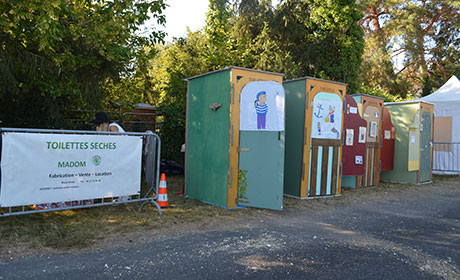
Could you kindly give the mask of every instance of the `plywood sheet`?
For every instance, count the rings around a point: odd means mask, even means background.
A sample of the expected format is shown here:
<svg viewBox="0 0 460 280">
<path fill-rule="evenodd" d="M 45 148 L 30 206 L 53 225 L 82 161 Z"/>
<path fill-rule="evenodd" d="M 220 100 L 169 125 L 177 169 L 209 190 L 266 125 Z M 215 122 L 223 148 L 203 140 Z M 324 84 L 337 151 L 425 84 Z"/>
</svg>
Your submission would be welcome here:
<svg viewBox="0 0 460 280">
<path fill-rule="evenodd" d="M 452 141 L 452 118 L 453 117 L 450 116 L 446 117 L 434 117 L 434 142 L 436 142 L 451 143 Z"/>
</svg>

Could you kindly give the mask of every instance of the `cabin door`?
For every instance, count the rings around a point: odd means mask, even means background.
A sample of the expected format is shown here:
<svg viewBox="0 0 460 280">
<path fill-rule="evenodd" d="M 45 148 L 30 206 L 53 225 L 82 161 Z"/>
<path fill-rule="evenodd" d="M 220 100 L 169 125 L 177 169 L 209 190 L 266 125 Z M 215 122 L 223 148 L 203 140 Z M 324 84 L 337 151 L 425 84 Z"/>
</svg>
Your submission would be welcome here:
<svg viewBox="0 0 460 280">
<path fill-rule="evenodd" d="M 333 195 L 337 194 L 338 190 L 341 136 L 343 109 L 343 102 L 341 98 L 338 94 L 320 92 L 315 95 L 313 100 L 312 109 L 311 138 L 310 168 L 309 187 L 307 193 L 309 197 Z"/>
<path fill-rule="evenodd" d="M 428 111 L 423 111 L 422 116 L 422 124 L 420 128 L 421 130 L 421 165 L 420 182 L 427 182 L 431 180 L 431 129 L 432 125 L 431 120 L 431 113 Z"/>
<path fill-rule="evenodd" d="M 250 82 L 242 89 L 240 97 L 240 138 L 238 151 L 239 155 L 238 198 L 238 205 L 279 210 L 283 209 L 283 187 L 284 165 L 284 89 L 279 83 L 271 81 L 263 81 L 259 82 Z"/>
<path fill-rule="evenodd" d="M 380 108 L 373 106 L 366 106 L 363 113 L 364 118 L 367 122 L 367 131 L 365 172 L 362 184 L 365 186 L 377 186 L 379 177 L 379 158 L 378 154 L 379 150 L 379 145 L 380 117 Z"/>
</svg>

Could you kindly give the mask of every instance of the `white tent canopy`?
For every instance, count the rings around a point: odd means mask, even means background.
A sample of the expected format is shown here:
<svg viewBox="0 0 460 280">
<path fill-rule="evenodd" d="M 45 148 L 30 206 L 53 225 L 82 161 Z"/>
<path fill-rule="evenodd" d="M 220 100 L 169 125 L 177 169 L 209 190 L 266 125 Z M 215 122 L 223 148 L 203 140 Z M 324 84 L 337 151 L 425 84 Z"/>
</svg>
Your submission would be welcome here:
<svg viewBox="0 0 460 280">
<path fill-rule="evenodd" d="M 449 145 L 445 144 L 434 144 L 433 173 L 442 174 L 460 174 L 460 129 L 458 129 L 460 126 L 460 80 L 454 75 L 441 87 L 431 94 L 420 99 L 434 104 L 434 110 L 435 120 L 434 124 L 435 130 L 435 143 L 437 142 L 437 134 L 445 139 L 446 135 L 449 140 L 440 140 L 443 142 L 449 142 L 454 143 Z"/>
<path fill-rule="evenodd" d="M 455 108 L 459 115 L 460 113 L 460 109 L 458 106 L 460 103 L 460 80 L 454 75 L 441 87 L 430 95 L 420 98 L 420 100 L 426 101 L 435 104 L 435 113 L 436 115 L 436 107 L 441 110 L 445 109 L 447 105 L 450 105 L 449 108 Z M 440 105 L 436 106 L 438 104 Z"/>
</svg>

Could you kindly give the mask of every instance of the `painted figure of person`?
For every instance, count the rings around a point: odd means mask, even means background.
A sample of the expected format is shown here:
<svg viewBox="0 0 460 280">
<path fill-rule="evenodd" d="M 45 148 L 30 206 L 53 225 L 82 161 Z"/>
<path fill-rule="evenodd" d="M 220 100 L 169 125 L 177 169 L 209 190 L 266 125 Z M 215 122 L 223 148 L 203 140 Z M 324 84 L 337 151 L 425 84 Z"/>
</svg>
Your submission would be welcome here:
<svg viewBox="0 0 460 280">
<path fill-rule="evenodd" d="M 334 123 L 334 117 L 335 107 L 330 105 L 329 106 L 329 111 L 328 115 L 325 120 L 327 122 Z"/>
<path fill-rule="evenodd" d="M 329 106 L 329 110 L 330 122 L 333 123 L 334 123 L 334 117 L 335 107 L 330 105 Z"/>
<path fill-rule="evenodd" d="M 257 129 L 265 129 L 266 127 L 266 115 L 268 111 L 268 107 L 266 103 L 266 92 L 264 91 L 259 91 L 261 92 L 257 93 L 255 103 L 254 101 L 254 106 L 256 110 L 257 116 Z"/>
</svg>

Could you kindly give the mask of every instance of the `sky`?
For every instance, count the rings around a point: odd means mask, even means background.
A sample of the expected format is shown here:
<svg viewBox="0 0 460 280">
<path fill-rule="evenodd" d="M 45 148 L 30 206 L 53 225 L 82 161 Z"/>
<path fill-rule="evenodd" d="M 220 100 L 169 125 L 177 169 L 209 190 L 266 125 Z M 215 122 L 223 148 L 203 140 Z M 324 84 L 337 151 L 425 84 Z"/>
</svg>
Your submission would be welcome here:
<svg viewBox="0 0 460 280">
<path fill-rule="evenodd" d="M 160 30 L 164 31 L 168 33 L 165 40 L 171 42 L 173 37 L 184 37 L 186 34 L 187 26 L 191 31 L 195 31 L 203 28 L 205 24 L 206 14 L 208 6 L 208 0 L 165 0 L 166 4 L 170 6 L 165 9 L 164 13 L 166 17 L 166 28 L 157 28 Z"/>
<path fill-rule="evenodd" d="M 166 18 L 166 27 L 159 27 L 158 25 L 154 25 L 154 27 L 167 33 L 165 40 L 170 43 L 174 37 L 183 37 L 186 35 L 187 27 L 192 31 L 196 31 L 203 28 L 205 24 L 209 0 L 165 0 L 167 7 L 164 11 Z M 272 2 L 274 6 L 280 1 L 278 0 L 273 0 Z M 151 20 L 148 24 L 152 24 Z"/>
</svg>

